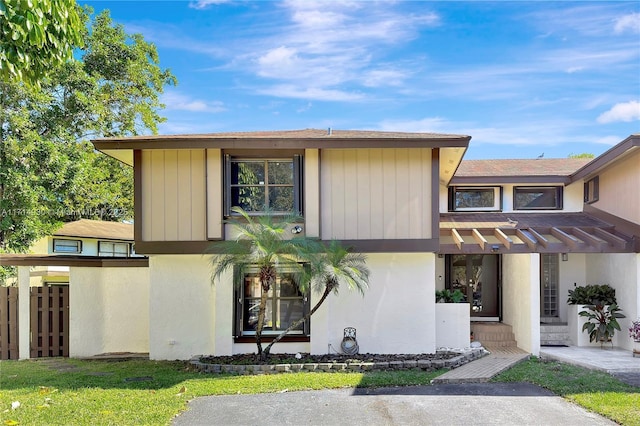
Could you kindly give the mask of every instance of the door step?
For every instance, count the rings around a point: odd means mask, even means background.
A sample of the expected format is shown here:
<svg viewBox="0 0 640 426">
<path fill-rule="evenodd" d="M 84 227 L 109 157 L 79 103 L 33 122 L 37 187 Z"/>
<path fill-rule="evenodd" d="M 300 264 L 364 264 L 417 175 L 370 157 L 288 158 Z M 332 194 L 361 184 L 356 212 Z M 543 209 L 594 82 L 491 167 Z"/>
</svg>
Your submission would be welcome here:
<svg viewBox="0 0 640 426">
<path fill-rule="evenodd" d="M 517 348 L 517 343 L 510 325 L 502 323 L 471 323 L 471 331 L 473 332 L 474 340 L 480 342 L 482 346 L 491 351 L 491 348 L 501 349 L 508 348 Z"/>
<path fill-rule="evenodd" d="M 541 323 L 540 328 L 540 342 L 541 346 L 570 346 L 571 342 L 567 323 L 559 322 L 555 323 Z"/>
</svg>

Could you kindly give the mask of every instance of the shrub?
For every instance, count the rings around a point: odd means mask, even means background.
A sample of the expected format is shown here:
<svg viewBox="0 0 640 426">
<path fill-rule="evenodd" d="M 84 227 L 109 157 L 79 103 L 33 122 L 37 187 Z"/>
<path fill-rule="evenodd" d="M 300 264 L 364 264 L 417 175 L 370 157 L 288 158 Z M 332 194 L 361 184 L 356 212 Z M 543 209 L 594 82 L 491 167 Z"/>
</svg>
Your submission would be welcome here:
<svg viewBox="0 0 640 426">
<path fill-rule="evenodd" d="M 617 304 L 615 294 L 615 290 L 608 283 L 603 285 L 589 285 L 576 287 L 572 290 L 569 290 L 569 295 L 567 303 L 571 305 L 594 305 L 599 303 L 606 305 L 610 305 Z"/>
<path fill-rule="evenodd" d="M 448 289 L 440 290 L 441 291 L 436 290 L 436 303 L 459 303 L 464 302 L 465 296 L 462 292 L 458 289 L 452 292 Z"/>
</svg>

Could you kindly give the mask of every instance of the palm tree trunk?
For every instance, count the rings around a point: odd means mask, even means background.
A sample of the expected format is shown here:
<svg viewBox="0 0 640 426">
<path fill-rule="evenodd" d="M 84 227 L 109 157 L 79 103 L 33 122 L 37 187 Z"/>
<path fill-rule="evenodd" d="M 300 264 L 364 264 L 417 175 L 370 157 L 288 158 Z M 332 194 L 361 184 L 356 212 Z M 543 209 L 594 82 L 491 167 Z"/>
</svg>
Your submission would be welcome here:
<svg viewBox="0 0 640 426">
<path fill-rule="evenodd" d="M 305 315 L 297 321 L 290 325 L 287 329 L 282 332 L 276 337 L 273 340 L 269 345 L 265 347 L 264 351 L 265 357 L 269 355 L 271 347 L 276 343 L 280 341 L 285 335 L 296 328 L 300 325 L 305 321 L 309 319 L 322 304 L 331 292 L 334 287 L 334 285 L 327 283 L 325 289 L 320 299 L 310 311 Z"/>
<path fill-rule="evenodd" d="M 261 295 L 258 314 L 258 322 L 257 324 L 255 338 L 257 346 L 257 352 L 259 359 L 263 359 L 263 353 L 261 340 L 264 323 L 265 316 L 266 312 L 266 306 L 268 297 L 268 293 L 263 290 Z"/>
</svg>

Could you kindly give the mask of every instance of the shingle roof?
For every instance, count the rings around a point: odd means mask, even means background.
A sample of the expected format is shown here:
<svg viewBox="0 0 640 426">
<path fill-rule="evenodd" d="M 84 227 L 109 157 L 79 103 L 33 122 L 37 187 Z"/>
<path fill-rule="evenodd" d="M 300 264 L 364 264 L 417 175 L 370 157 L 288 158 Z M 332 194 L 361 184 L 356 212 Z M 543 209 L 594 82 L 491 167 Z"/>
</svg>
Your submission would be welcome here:
<svg viewBox="0 0 640 426">
<path fill-rule="evenodd" d="M 460 165 L 454 177 L 488 177 L 521 176 L 568 176 L 570 175 L 591 161 L 591 159 L 586 158 L 571 158 L 549 159 L 539 158 L 541 159 L 506 159 L 484 160 L 463 160 Z"/>
<path fill-rule="evenodd" d="M 395 132 L 358 130 L 336 130 L 330 129 L 310 129 L 267 131 L 233 132 L 210 133 L 204 134 L 166 135 L 147 135 L 128 137 L 125 138 L 121 137 L 101 138 L 96 141 L 107 141 L 126 140 L 130 141 L 141 140 L 196 139 L 325 139 L 329 138 L 334 139 L 448 139 L 466 139 L 470 136 L 453 134 L 423 133 Z"/>
<path fill-rule="evenodd" d="M 116 240 L 127 240 L 133 241 L 134 237 L 134 231 L 133 224 L 85 219 L 66 223 L 53 234 L 55 236 L 77 237 L 84 238 L 96 238 Z"/>
</svg>

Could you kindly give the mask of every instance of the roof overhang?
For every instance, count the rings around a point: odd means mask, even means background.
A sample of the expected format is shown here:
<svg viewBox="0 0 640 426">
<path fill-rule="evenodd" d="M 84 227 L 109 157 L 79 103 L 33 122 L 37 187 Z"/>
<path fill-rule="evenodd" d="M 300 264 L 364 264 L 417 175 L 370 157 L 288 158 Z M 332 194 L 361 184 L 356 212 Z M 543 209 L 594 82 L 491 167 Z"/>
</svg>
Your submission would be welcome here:
<svg viewBox="0 0 640 426">
<path fill-rule="evenodd" d="M 622 233 L 613 225 L 585 213 L 488 213 L 474 214 L 451 213 L 440 215 L 440 243 L 439 254 L 450 254 L 561 253 L 627 253 L 638 252 L 638 237 Z"/>
<path fill-rule="evenodd" d="M 111 258 L 92 256 L 47 255 L 29 254 L 0 254 L 0 266 L 53 266 L 98 267 L 148 267 L 149 262 L 147 257 L 123 258 Z"/>
<path fill-rule="evenodd" d="M 631 154 L 640 150 L 640 134 L 633 134 L 624 140 L 576 171 L 571 177 L 572 181 L 576 181 L 590 176 L 609 166 L 614 162 L 618 161 Z"/>
</svg>

